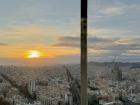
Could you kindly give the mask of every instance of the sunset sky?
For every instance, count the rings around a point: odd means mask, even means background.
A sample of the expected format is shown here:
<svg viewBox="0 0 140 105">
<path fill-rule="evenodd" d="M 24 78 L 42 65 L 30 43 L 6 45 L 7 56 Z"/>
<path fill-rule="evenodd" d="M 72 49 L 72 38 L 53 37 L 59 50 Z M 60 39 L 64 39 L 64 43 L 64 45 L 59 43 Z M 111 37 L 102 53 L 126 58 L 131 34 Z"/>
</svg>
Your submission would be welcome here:
<svg viewBox="0 0 140 105">
<path fill-rule="evenodd" d="M 62 61 L 74 62 L 79 61 L 79 57 L 80 51 L 79 47 L 80 43 L 80 0 L 2 0 L 0 3 L 0 62 L 1 64 L 12 62 L 12 61 L 8 59 L 25 59 L 28 51 L 32 50 L 36 50 L 42 53 L 40 58 L 44 58 L 56 60 L 62 62 Z M 89 0 L 89 12 L 88 41 L 89 61 L 104 61 L 113 59 L 116 55 L 118 60 L 123 61 L 140 61 L 140 28 L 140 0 Z"/>
</svg>

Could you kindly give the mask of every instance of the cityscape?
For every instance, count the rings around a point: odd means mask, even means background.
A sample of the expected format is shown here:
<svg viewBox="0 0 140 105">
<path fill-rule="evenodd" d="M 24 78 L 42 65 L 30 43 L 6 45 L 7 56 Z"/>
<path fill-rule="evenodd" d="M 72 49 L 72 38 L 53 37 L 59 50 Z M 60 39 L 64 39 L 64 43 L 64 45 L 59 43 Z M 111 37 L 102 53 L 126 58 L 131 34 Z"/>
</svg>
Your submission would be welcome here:
<svg viewBox="0 0 140 105">
<path fill-rule="evenodd" d="M 80 66 L 78 65 L 57 66 L 43 67 L 24 67 L 14 66 L 10 65 L 12 66 L 0 66 L 0 93 L 1 105 L 15 105 L 80 105 Z M 140 103 L 140 66 L 139 68 L 140 63 L 136 63 L 106 62 L 102 63 L 94 62 L 89 62 L 88 65 L 88 101 L 89 105 L 139 105 Z"/>
</svg>

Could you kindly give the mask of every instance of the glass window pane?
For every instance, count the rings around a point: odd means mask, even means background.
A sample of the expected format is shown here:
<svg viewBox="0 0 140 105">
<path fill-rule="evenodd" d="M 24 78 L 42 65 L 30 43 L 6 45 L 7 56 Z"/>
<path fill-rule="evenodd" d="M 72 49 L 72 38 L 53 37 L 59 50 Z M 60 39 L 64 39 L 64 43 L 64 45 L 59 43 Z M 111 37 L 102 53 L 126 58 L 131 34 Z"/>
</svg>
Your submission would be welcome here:
<svg viewBox="0 0 140 105">
<path fill-rule="evenodd" d="M 0 105 L 73 105 L 78 102 L 74 100 L 75 96 L 73 97 L 75 90 L 73 90 L 73 80 L 74 82 L 78 79 L 73 79 L 75 75 L 73 76 L 71 65 L 80 64 L 80 0 L 19 0 L 5 0 L 0 2 L 0 66 Z M 75 70 L 74 73 L 79 71 L 80 70 Z M 78 95 L 78 100 L 80 97 Z"/>
<path fill-rule="evenodd" d="M 139 16 L 140 18 L 139 11 L 140 2 L 136 0 L 89 0 L 89 24 L 88 35 L 89 33 L 88 40 L 88 49 L 89 53 L 88 57 L 89 63 L 88 67 L 89 87 L 89 103 L 90 105 L 94 105 L 96 103 L 103 105 L 114 105 L 115 103 L 118 105 L 128 105 L 132 104 L 136 105 L 140 103 L 140 101 L 139 97 L 140 92 L 138 88 L 140 85 L 139 77 L 140 75 L 140 70 L 139 66 L 140 56 L 139 57 L 140 47 L 139 42 L 140 38 L 139 34 L 140 32 L 138 28 L 140 25 Z"/>
</svg>

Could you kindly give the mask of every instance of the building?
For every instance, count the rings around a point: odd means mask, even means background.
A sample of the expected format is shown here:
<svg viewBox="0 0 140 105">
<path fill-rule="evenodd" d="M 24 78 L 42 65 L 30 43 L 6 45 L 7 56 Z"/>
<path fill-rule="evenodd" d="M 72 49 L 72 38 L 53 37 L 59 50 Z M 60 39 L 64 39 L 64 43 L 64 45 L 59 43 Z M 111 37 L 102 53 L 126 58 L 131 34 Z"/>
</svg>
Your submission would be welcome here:
<svg viewBox="0 0 140 105">
<path fill-rule="evenodd" d="M 36 90 L 36 84 L 34 80 L 30 80 L 28 84 L 28 91 L 31 96 L 34 97 L 36 93 L 35 94 Z"/>
<path fill-rule="evenodd" d="M 122 71 L 119 66 L 118 64 L 115 64 L 112 70 L 112 73 L 113 79 L 118 81 L 122 81 Z"/>
</svg>

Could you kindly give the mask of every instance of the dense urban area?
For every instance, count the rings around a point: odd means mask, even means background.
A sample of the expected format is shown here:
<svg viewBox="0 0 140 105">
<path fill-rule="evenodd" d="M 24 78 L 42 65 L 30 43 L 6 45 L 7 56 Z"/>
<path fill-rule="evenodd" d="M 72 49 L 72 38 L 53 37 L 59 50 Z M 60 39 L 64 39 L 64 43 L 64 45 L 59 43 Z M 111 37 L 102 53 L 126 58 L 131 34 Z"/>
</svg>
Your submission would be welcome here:
<svg viewBox="0 0 140 105">
<path fill-rule="evenodd" d="M 63 66 L 43 67 L 31 67 L 7 66 L 2 66 L 1 64 L 0 69 L 0 105 L 80 105 L 80 65 L 67 65 Z M 89 62 L 88 65 L 88 100 L 89 100 L 88 104 L 91 105 L 140 105 L 140 63 L 125 63 L 115 62 L 117 63 L 111 62 L 98 63 L 96 62 Z"/>
</svg>

